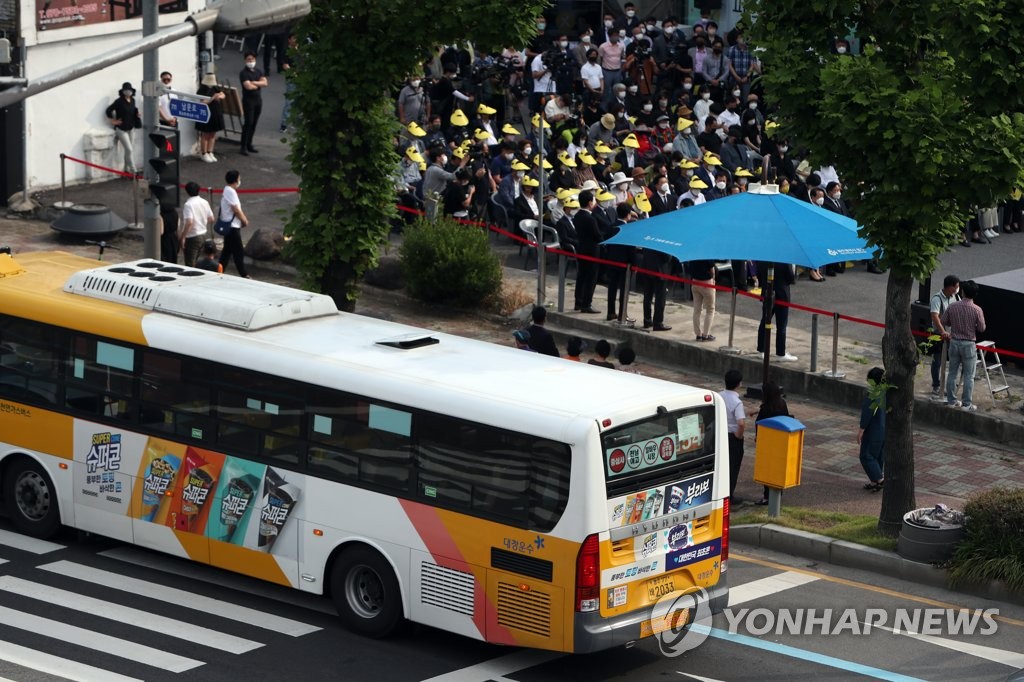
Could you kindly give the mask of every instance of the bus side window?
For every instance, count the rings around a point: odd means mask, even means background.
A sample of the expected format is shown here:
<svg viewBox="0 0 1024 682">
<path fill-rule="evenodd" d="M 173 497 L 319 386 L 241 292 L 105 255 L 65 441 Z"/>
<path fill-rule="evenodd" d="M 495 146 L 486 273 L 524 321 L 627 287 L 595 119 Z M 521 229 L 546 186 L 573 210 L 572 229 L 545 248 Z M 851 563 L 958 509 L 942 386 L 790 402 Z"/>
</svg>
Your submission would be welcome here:
<svg viewBox="0 0 1024 682">
<path fill-rule="evenodd" d="M 57 405 L 61 354 L 57 347 L 57 333 L 53 328 L 37 323 L 0 316 L 0 396 L 23 402 L 47 405 Z"/>
<path fill-rule="evenodd" d="M 66 390 L 66 404 L 68 408 L 94 415 L 131 421 L 135 419 L 134 408 L 137 403 L 133 395 L 135 367 L 135 352 L 133 348 L 98 340 L 76 334 L 72 337 L 71 352 L 65 372 Z"/>
<path fill-rule="evenodd" d="M 195 359 L 180 357 L 153 351 L 143 351 L 142 356 L 141 389 L 142 406 L 140 420 L 148 428 L 175 434 L 181 437 L 198 441 L 211 440 L 214 434 L 210 399 L 211 391 L 207 377 L 214 373 L 211 365 Z"/>
<path fill-rule="evenodd" d="M 533 447 L 530 513 L 530 528 L 539 531 L 549 531 L 554 527 L 564 511 L 569 495 L 569 489 L 571 454 L 568 446 L 553 441 L 537 440 Z"/>
</svg>

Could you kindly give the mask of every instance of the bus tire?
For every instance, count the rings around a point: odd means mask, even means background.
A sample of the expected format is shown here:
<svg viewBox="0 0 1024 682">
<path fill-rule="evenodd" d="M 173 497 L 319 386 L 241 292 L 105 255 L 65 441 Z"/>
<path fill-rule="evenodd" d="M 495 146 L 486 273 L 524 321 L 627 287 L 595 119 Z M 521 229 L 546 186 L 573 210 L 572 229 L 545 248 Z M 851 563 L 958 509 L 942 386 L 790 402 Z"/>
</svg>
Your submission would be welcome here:
<svg viewBox="0 0 1024 682">
<path fill-rule="evenodd" d="M 38 538 L 45 539 L 53 536 L 60 527 L 60 516 L 56 492 L 52 482 L 42 466 L 31 458 L 19 457 L 8 466 L 4 474 L 3 483 L 3 498 L 5 502 L 5 510 L 12 524 L 20 532 Z"/>
<path fill-rule="evenodd" d="M 334 564 L 331 576 L 331 595 L 339 615 L 350 630 L 369 637 L 382 638 L 392 634 L 404 621 L 400 586 L 391 566 L 377 551 L 365 546 L 355 546 L 342 552 Z"/>
</svg>

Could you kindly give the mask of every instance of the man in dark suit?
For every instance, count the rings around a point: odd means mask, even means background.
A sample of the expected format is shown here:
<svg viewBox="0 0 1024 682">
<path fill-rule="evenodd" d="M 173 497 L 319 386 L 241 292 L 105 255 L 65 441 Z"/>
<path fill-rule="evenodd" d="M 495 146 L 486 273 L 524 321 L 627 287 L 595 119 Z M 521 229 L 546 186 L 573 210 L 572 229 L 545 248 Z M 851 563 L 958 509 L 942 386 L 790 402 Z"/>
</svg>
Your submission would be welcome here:
<svg viewBox="0 0 1024 682">
<path fill-rule="evenodd" d="M 635 247 L 620 245 L 610 245 L 605 247 L 605 255 L 608 260 L 623 264 L 623 266 L 608 266 L 608 290 L 607 321 L 620 319 L 627 295 L 624 289 L 626 281 L 626 274 L 625 265 L 634 263 L 636 252 Z M 626 223 L 636 221 L 636 216 L 629 204 L 624 202 L 618 204 L 616 208 L 617 219 L 610 232 L 608 238 L 616 236 Z M 621 296 L 619 305 L 616 300 Z"/>
<path fill-rule="evenodd" d="M 672 328 L 664 324 L 664 314 L 666 294 L 666 284 L 663 278 L 647 274 L 640 274 L 640 281 L 643 291 L 643 328 L 651 328 L 655 331 L 667 331 Z M 671 257 L 661 252 L 650 249 L 642 249 L 640 267 L 646 270 L 663 274 L 669 272 Z"/>
<path fill-rule="evenodd" d="M 653 185 L 654 191 L 650 198 L 651 208 L 652 206 L 651 215 L 658 215 L 675 210 L 678 201 L 678 197 L 672 190 L 668 178 L 664 175 L 660 175 L 655 178 Z"/>
<path fill-rule="evenodd" d="M 825 188 L 824 202 L 821 206 L 827 210 L 845 216 L 849 217 L 850 214 L 845 202 L 841 196 L 841 184 L 836 181 L 830 181 Z M 826 265 L 825 275 L 834 276 L 845 271 L 846 267 L 845 262 Z"/>
<path fill-rule="evenodd" d="M 577 255 L 581 257 L 577 261 L 577 275 L 575 291 L 575 309 L 583 313 L 593 314 L 599 312 L 591 306 L 597 279 L 597 263 L 587 258 L 596 258 L 599 253 L 599 246 L 604 237 L 592 212 L 596 204 L 593 190 L 583 190 L 579 196 L 580 209 L 574 217 L 574 224 L 579 240 Z"/>
<path fill-rule="evenodd" d="M 532 309 L 531 316 L 533 323 L 527 330 L 529 333 L 529 338 L 528 343 L 530 348 L 539 353 L 549 355 L 555 357 L 561 357 L 551 334 L 544 326 L 546 319 L 546 309 L 541 306 L 537 306 Z"/>
<path fill-rule="evenodd" d="M 772 309 L 774 320 L 776 355 L 775 359 L 780 362 L 795 362 L 799 358 L 786 352 L 786 333 L 788 322 L 789 307 L 779 303 L 791 301 L 790 287 L 795 281 L 795 274 L 794 269 L 790 264 L 763 262 L 758 262 L 758 280 L 762 285 L 763 290 L 768 284 L 768 268 L 773 266 L 773 287 L 775 303 Z M 759 353 L 771 352 L 765 345 L 765 330 L 764 315 L 758 328 L 757 343 L 757 349 Z"/>
</svg>

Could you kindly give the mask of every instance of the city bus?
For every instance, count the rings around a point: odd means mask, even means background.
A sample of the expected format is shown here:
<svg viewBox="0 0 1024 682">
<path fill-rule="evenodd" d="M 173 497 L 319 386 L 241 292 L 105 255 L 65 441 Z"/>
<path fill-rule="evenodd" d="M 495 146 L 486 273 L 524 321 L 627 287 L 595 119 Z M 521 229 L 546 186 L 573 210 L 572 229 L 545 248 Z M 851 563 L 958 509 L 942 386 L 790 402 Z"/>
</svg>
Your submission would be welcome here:
<svg viewBox="0 0 1024 682">
<path fill-rule="evenodd" d="M 330 296 L 149 260 L 106 265 L 61 252 L 0 255 L 0 489 L 8 522 L 25 534 L 45 539 L 64 525 L 331 598 L 345 626 L 366 636 L 383 637 L 408 620 L 493 643 L 569 652 L 593 652 L 685 626 L 696 606 L 656 618 L 654 605 L 675 595 L 716 613 L 727 605 L 728 481 L 726 422 L 722 398 L 711 391 L 338 311 Z"/>
</svg>

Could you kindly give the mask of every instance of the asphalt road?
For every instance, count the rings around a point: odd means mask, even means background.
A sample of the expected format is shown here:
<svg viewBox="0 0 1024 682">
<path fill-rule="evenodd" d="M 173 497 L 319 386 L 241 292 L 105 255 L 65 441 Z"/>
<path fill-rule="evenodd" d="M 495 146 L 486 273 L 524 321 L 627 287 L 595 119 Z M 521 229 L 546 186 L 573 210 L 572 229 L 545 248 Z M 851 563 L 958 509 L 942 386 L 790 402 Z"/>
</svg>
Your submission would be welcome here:
<svg viewBox="0 0 1024 682">
<path fill-rule="evenodd" d="M 732 589 L 731 612 L 715 617 L 702 644 L 677 656 L 665 655 L 656 639 L 583 657 L 497 647 L 415 625 L 390 640 L 367 640 L 345 631 L 326 600 L 117 542 L 65 531 L 47 546 L 11 533 L 5 521 L 0 521 L 0 678 L 23 681 L 147 679 L 231 680 L 322 679 L 454 682 L 486 681 L 539 682 L 581 679 L 600 681 L 669 679 L 718 680 L 809 679 L 1002 680 L 1024 661 L 1024 609 L 812 562 L 736 547 L 728 571 Z M 854 609 L 862 621 L 868 608 L 881 609 L 891 626 L 899 608 L 942 609 L 960 607 L 996 609 L 993 634 L 912 636 L 874 628 L 870 634 L 804 635 L 763 629 L 782 609 L 833 609 L 826 630 L 836 629 L 842 609 Z"/>
</svg>

